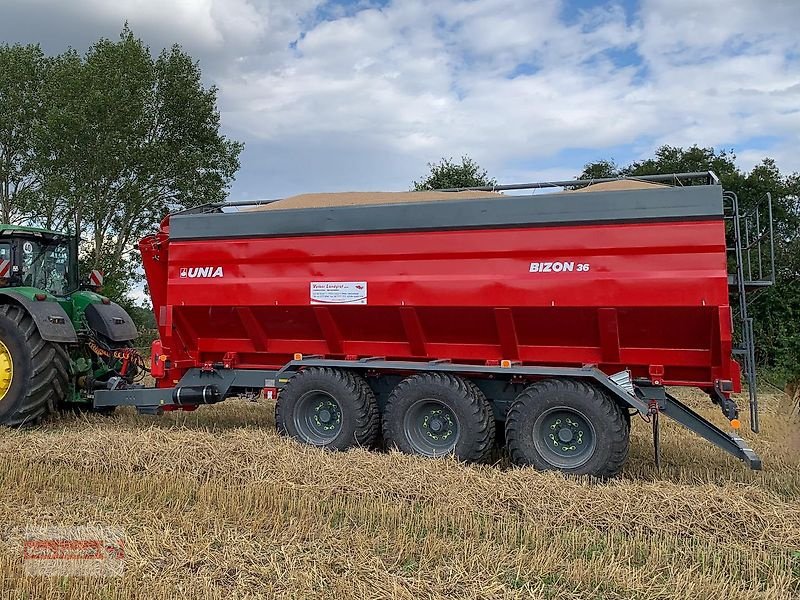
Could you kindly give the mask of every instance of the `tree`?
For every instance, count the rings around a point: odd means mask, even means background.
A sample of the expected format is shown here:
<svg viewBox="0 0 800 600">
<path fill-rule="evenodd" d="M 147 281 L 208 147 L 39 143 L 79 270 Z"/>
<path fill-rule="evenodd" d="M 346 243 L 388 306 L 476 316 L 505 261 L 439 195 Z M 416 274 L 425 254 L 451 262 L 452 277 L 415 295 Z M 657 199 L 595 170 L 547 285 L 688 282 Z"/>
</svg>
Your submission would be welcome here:
<svg viewBox="0 0 800 600">
<path fill-rule="evenodd" d="M 443 158 L 437 163 L 428 163 L 429 173 L 419 181 L 413 181 L 414 190 L 418 191 L 453 188 L 475 187 L 496 185 L 496 180 L 488 177 L 487 172 L 468 156 L 463 156 L 460 163 L 455 163 L 452 158 Z"/>
<path fill-rule="evenodd" d="M 619 170 L 621 174 L 627 176 L 633 176 L 649 174 L 664 174 L 712 171 L 718 175 L 724 184 L 740 174 L 735 162 L 736 157 L 733 152 L 725 150 L 718 152 L 713 148 L 709 147 L 704 148 L 694 145 L 687 149 L 665 145 L 657 149 L 653 158 L 637 161 Z"/>
<path fill-rule="evenodd" d="M 41 120 L 42 105 L 41 90 L 47 61 L 38 45 L 0 45 L 0 222 L 9 223 L 25 218 L 34 205 L 42 184 L 37 166 L 36 133 Z"/>
<path fill-rule="evenodd" d="M 599 179 L 615 177 L 619 176 L 619 168 L 613 159 L 609 160 L 603 159 L 585 165 L 582 172 L 576 179 Z"/>
<path fill-rule="evenodd" d="M 199 67 L 177 44 L 154 59 L 149 50 L 126 26 L 116 42 L 103 39 L 92 45 L 83 60 L 71 50 L 54 59 L 44 93 L 46 130 L 39 148 L 45 197 L 37 216 L 39 221 L 53 228 L 71 228 L 88 237 L 88 251 L 83 254 L 87 267 L 104 269 L 109 287 L 124 290 L 134 280 L 136 269 L 130 253 L 133 243 L 157 224 L 170 211 L 222 199 L 238 167 L 242 144 L 226 139 L 220 132 L 220 119 L 216 104 L 216 87 L 204 88 Z"/>
<path fill-rule="evenodd" d="M 735 162 L 736 155 L 732 152 L 724 151 L 718 152 L 713 148 L 702 148 L 696 145 L 687 149 L 665 145 L 655 150 L 654 157 L 634 162 L 626 166 L 619 167 L 614 160 L 603 159 L 586 164 L 578 179 L 593 179 L 623 176 L 632 177 L 656 174 L 670 174 L 709 171 L 715 172 L 721 179 L 724 185 L 740 183 L 737 177 L 741 176 Z"/>
</svg>

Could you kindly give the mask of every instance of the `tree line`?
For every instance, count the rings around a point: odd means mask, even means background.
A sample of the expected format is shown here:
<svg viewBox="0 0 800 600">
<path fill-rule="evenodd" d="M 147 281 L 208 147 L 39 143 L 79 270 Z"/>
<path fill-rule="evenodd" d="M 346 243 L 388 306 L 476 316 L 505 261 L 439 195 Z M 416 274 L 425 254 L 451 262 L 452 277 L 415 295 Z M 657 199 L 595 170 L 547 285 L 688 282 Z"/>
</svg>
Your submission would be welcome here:
<svg viewBox="0 0 800 600">
<path fill-rule="evenodd" d="M 767 192 L 771 193 L 773 200 L 773 221 L 775 249 L 775 284 L 761 289 L 752 299 L 748 308 L 753 319 L 756 342 L 756 362 L 769 379 L 782 386 L 789 382 L 800 382 L 800 173 L 783 174 L 773 159 L 767 158 L 748 171 L 738 168 L 734 152 L 695 145 L 687 148 L 664 145 L 656 150 L 652 157 L 621 166 L 611 159 L 603 159 L 586 164 L 582 172 L 575 175 L 579 179 L 598 179 L 612 177 L 713 171 L 719 176 L 724 189 L 736 193 L 742 213 L 763 205 Z M 493 185 L 497 183 L 474 161 L 465 155 L 460 163 L 448 158 L 428 165 L 428 174 L 412 184 L 416 190 Z M 768 223 L 762 218 L 762 229 Z"/>
<path fill-rule="evenodd" d="M 31 225 L 80 235 L 82 271 L 97 268 L 105 272 L 105 293 L 124 302 L 132 285 L 139 279 L 134 244 L 170 211 L 224 199 L 238 166 L 242 145 L 221 135 L 216 88 L 204 86 L 198 64 L 176 44 L 153 57 L 149 49 L 126 25 L 117 40 L 100 39 L 82 55 L 72 48 L 56 56 L 47 56 L 38 45 L 0 45 L 0 222 Z"/>
</svg>

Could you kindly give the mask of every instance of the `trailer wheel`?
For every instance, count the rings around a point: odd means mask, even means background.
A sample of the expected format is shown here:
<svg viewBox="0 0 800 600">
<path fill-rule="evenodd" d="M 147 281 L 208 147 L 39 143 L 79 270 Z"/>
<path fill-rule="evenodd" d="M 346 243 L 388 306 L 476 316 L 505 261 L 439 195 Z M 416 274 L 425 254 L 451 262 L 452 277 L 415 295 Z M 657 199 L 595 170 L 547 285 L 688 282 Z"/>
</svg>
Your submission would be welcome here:
<svg viewBox="0 0 800 600">
<path fill-rule="evenodd" d="M 434 457 L 451 454 L 460 460 L 471 462 L 484 462 L 489 458 L 495 438 L 495 419 L 487 399 L 475 384 L 460 377 L 442 373 L 424 373 L 411 376 L 398 384 L 388 399 L 383 418 L 384 437 L 388 446 L 394 446 L 406 453 Z"/>
<path fill-rule="evenodd" d="M 348 371 L 326 368 L 310 368 L 299 372 L 290 379 L 280 393 L 276 405 L 275 421 L 278 432 L 308 444 L 333 450 L 344 450 L 357 446 L 369 446 L 375 443 L 378 434 L 379 424 L 377 404 L 374 394 L 363 378 Z"/>
<path fill-rule="evenodd" d="M 43 340 L 33 319 L 22 307 L 12 304 L 0 305 L 0 424 L 10 426 L 32 425 L 36 423 L 59 404 L 67 394 L 69 378 L 69 356 L 61 345 Z"/>
<path fill-rule="evenodd" d="M 541 470 L 559 470 L 566 473 L 591 475 L 603 478 L 612 477 L 620 471 L 628 455 L 630 429 L 622 409 L 608 396 L 589 384 L 573 380 L 550 379 L 538 382 L 526 388 L 517 398 L 509 410 L 506 421 L 506 438 L 511 459 L 515 464 L 525 466 L 529 465 Z"/>
</svg>

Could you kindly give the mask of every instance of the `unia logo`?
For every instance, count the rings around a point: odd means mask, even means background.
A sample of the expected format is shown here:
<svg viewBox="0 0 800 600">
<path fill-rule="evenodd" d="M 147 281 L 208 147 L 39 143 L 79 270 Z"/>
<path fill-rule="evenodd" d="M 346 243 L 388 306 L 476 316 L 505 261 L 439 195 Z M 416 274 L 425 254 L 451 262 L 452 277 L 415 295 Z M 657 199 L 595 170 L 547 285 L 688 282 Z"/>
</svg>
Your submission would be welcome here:
<svg viewBox="0 0 800 600">
<path fill-rule="evenodd" d="M 204 267 L 184 267 L 180 268 L 180 278 L 220 278 L 224 277 L 223 266 L 206 266 Z"/>
</svg>

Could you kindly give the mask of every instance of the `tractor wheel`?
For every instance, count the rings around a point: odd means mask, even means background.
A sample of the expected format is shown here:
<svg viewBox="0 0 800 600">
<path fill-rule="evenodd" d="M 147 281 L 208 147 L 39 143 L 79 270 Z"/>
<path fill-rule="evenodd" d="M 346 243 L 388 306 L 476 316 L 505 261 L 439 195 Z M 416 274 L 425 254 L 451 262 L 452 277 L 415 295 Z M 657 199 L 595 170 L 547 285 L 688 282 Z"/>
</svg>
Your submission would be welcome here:
<svg viewBox="0 0 800 600">
<path fill-rule="evenodd" d="M 0 305 L 0 425 L 17 426 L 34 424 L 56 407 L 67 394 L 69 382 L 69 356 L 61 345 L 43 340 L 33 319 L 22 307 L 12 304 Z"/>
<path fill-rule="evenodd" d="M 541 470 L 554 470 L 581 475 L 586 474 L 602 478 L 612 477 L 620 471 L 628 455 L 630 430 L 623 410 L 608 396 L 589 384 L 574 380 L 551 379 L 538 382 L 525 389 L 512 404 L 506 418 L 506 438 L 511 460 L 518 465 L 529 465 Z"/>
<path fill-rule="evenodd" d="M 384 412 L 383 423 L 384 437 L 389 447 L 393 446 L 406 453 L 432 457 L 452 455 L 459 460 L 470 462 L 484 462 L 489 459 L 495 440 L 495 417 L 485 396 L 475 384 L 460 377 L 443 373 L 424 373 L 412 376 L 400 382 L 391 393 Z"/>
<path fill-rule="evenodd" d="M 289 436 L 301 442 L 333 450 L 344 450 L 357 446 L 367 447 L 374 444 L 378 436 L 379 422 L 377 403 L 374 394 L 363 378 L 350 372 L 328 368 L 310 368 L 299 372 L 291 378 L 280 392 L 276 405 L 275 419 L 278 432 Z"/>
</svg>

